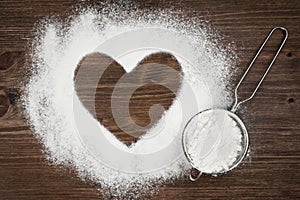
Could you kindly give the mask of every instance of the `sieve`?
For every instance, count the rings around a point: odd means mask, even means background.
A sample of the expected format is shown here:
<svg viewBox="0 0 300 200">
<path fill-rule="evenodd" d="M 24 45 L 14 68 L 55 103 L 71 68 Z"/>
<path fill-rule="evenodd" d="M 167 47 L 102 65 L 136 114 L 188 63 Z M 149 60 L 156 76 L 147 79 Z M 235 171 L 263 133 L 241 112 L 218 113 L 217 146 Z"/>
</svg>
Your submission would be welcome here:
<svg viewBox="0 0 300 200">
<path fill-rule="evenodd" d="M 271 30 L 262 44 L 251 62 L 243 75 L 237 85 L 234 91 L 235 101 L 230 111 L 223 109 L 209 109 L 199 112 L 189 119 L 183 130 L 182 141 L 183 150 L 186 157 L 192 167 L 191 173 L 190 173 L 189 177 L 191 181 L 196 181 L 203 173 L 208 174 L 216 175 L 224 173 L 230 171 L 239 165 L 247 153 L 249 144 L 248 132 L 243 122 L 235 113 L 238 107 L 242 104 L 252 99 L 272 66 L 285 43 L 288 37 L 288 32 L 286 28 L 282 27 L 276 27 Z M 217 172 L 207 172 L 202 170 L 194 161 L 198 158 L 193 158 L 191 154 L 188 153 L 189 147 L 187 144 L 187 140 L 188 134 L 195 130 L 191 128 L 194 123 L 198 121 L 199 118 L 212 113 L 219 116 L 219 113 L 227 114 L 236 124 L 239 129 L 240 129 L 242 137 L 241 138 L 241 149 L 238 153 L 237 157 L 236 157 L 234 162 L 227 168 Z M 238 98 L 238 89 L 255 61 L 267 42 L 276 29 L 283 31 L 284 37 L 276 53 L 268 67 L 252 93 L 250 97 L 244 99 L 239 101 Z M 211 144 L 211 149 L 213 149 L 216 141 Z M 219 132 L 216 140 L 218 140 L 221 134 Z M 197 174 L 192 173 L 193 171 L 197 171 Z M 196 136 L 199 137 L 200 133 Z M 198 126 L 195 128 L 199 128 Z"/>
</svg>

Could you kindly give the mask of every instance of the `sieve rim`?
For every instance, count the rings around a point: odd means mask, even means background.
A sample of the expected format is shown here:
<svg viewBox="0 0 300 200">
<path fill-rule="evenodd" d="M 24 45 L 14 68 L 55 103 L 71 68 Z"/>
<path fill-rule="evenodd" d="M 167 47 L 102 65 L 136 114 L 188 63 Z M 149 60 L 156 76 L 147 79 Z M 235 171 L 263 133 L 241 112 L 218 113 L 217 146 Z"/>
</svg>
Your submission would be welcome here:
<svg viewBox="0 0 300 200">
<path fill-rule="evenodd" d="M 202 173 L 206 174 L 217 175 L 224 174 L 232 170 L 238 166 L 242 161 L 246 155 L 248 151 L 249 147 L 249 139 L 248 132 L 244 124 L 240 118 L 234 113 L 225 109 L 219 108 L 209 108 L 211 109 L 206 109 L 197 113 L 190 118 L 186 124 L 183 130 L 182 135 L 182 145 L 184 154 L 187 159 L 192 167 L 193 168 L 197 170 L 202 174 Z M 208 172 L 202 171 L 195 166 L 190 156 L 187 152 L 187 148 L 185 142 L 184 143 L 186 136 L 186 131 L 185 131 L 187 127 L 194 118 L 199 115 L 203 113 L 210 111 L 224 111 L 237 122 L 237 126 L 241 129 L 242 139 L 242 148 L 241 152 L 242 152 L 237 158 L 233 165 L 231 165 L 226 171 L 225 169 L 219 172 L 212 173 Z"/>
</svg>

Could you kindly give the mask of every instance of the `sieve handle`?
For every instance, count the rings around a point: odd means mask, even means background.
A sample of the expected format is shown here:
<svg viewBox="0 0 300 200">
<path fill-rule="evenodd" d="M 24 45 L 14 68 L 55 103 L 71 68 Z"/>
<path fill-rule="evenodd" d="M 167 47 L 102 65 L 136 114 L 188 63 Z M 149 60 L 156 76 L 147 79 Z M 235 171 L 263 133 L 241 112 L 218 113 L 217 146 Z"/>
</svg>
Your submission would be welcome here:
<svg viewBox="0 0 300 200">
<path fill-rule="evenodd" d="M 248 101 L 252 99 L 255 94 L 266 76 L 268 73 L 271 67 L 275 61 L 277 57 L 285 43 L 288 37 L 288 32 L 286 28 L 282 27 L 276 27 L 272 29 L 266 38 L 256 54 L 245 72 L 237 85 L 234 92 L 235 96 L 235 102 L 231 110 L 231 112 L 235 112 L 239 105 Z M 272 60 L 255 89 L 250 97 L 238 102 L 238 98 L 237 91 L 239 87 L 249 71 L 253 64 L 256 60 L 258 56 L 271 36 L 275 30 L 276 30 L 279 29 L 283 31 L 285 37 L 284 38 L 281 44 Z"/>
<path fill-rule="evenodd" d="M 192 168 L 189 176 L 189 179 L 194 182 L 198 180 L 202 174 L 202 172 L 194 168 L 193 169 Z M 197 174 L 195 177 L 192 172 L 194 171 L 192 170 L 197 170 Z"/>
</svg>

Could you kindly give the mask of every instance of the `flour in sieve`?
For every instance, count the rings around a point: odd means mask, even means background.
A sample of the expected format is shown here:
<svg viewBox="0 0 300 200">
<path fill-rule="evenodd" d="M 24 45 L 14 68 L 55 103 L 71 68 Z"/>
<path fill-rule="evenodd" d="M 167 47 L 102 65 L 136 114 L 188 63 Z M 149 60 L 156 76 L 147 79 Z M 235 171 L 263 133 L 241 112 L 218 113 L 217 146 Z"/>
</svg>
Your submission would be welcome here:
<svg viewBox="0 0 300 200">
<path fill-rule="evenodd" d="M 187 153 L 190 157 L 193 164 L 195 168 L 204 173 L 209 173 L 214 174 L 228 170 L 238 158 L 242 149 L 242 131 L 234 119 L 227 114 L 227 111 L 221 110 L 210 110 L 196 116 L 188 125 L 185 131 L 186 136 L 185 139 Z"/>
</svg>

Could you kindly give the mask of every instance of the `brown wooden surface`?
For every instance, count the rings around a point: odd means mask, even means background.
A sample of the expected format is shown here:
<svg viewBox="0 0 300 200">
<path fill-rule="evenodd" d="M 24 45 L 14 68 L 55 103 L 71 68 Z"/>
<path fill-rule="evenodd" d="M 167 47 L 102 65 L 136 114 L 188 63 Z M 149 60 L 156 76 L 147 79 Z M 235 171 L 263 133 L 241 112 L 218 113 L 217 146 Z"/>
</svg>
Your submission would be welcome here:
<svg viewBox="0 0 300 200">
<path fill-rule="evenodd" d="M 184 10 L 187 16 L 210 21 L 214 29 L 222 35 L 224 43 L 234 42 L 238 56 L 236 77 L 240 77 L 259 46 L 262 40 L 272 27 L 282 25 L 289 29 L 290 36 L 283 50 L 265 81 L 255 97 L 239 114 L 244 120 L 249 132 L 251 149 L 250 157 L 244 161 L 243 165 L 226 175 L 218 177 L 203 176 L 198 182 L 193 183 L 185 179 L 180 180 L 161 188 L 159 192 L 153 196 L 153 199 L 276 199 L 296 199 L 300 197 L 300 116 L 299 112 L 300 90 L 300 33 L 299 29 L 300 19 L 300 5 L 296 0 L 292 1 L 191 1 L 187 0 L 177 1 L 160 1 L 150 0 L 138 4 L 142 8 L 167 8 L 172 7 Z M 78 179 L 72 170 L 50 165 L 44 158 L 41 148 L 21 114 L 22 109 L 18 99 L 20 92 L 20 81 L 26 79 L 24 72 L 24 54 L 27 44 L 26 38 L 31 35 L 34 23 L 45 16 L 52 15 L 62 16 L 71 11 L 76 2 L 71 0 L 51 1 L 6 1 L 0 0 L 0 143 L 0 199 L 94 199 L 101 198 L 101 194 L 93 184 L 86 183 Z M 260 59 L 247 82 L 243 88 L 244 94 L 249 94 L 250 87 L 256 83 L 263 68 L 279 42 L 273 41 Z M 158 93 L 162 92 L 157 88 Z"/>
<path fill-rule="evenodd" d="M 150 55 L 140 61 L 135 69 L 128 74 L 121 65 L 105 54 L 95 53 L 88 55 L 82 59 L 75 72 L 75 85 L 78 96 L 83 104 L 98 121 L 106 127 L 123 142 L 128 145 L 133 143 L 159 120 L 164 111 L 169 109 L 175 97 L 180 85 L 181 75 L 181 69 L 180 65 L 174 56 L 166 53 L 158 53 Z M 114 109 L 118 109 L 123 116 L 113 115 L 111 98 L 115 98 L 119 100 Z M 95 73 L 100 69 L 105 69 L 102 75 Z M 119 89 L 118 95 L 112 92 L 117 89 Z M 129 116 L 123 113 L 129 109 Z M 159 74 L 159 85 L 156 81 Z M 153 106 L 154 105 L 161 105 L 162 108 Z M 99 83 L 94 86 L 94 82 Z M 151 108 L 152 112 L 148 113 Z M 166 88 L 164 85 L 170 86 Z M 133 90 L 132 94 L 129 92 Z M 138 126 L 131 126 L 134 124 Z"/>
</svg>

